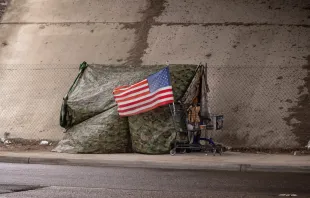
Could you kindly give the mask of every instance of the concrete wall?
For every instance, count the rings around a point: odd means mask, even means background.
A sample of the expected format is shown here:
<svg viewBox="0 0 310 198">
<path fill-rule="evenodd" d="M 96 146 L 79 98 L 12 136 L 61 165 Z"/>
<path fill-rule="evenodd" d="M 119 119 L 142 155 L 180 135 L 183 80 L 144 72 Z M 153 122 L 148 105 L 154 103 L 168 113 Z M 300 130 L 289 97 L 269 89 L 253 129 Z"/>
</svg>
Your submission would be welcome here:
<svg viewBox="0 0 310 198">
<path fill-rule="evenodd" d="M 211 104 L 213 112 L 225 115 L 225 129 L 216 135 L 217 139 L 244 146 L 283 147 L 299 146 L 310 139 L 309 116 L 309 70 L 307 57 L 310 53 L 310 4 L 305 1 L 288 0 L 284 1 L 212 0 L 169 0 L 165 1 L 161 0 L 106 0 L 12 0 L 1 23 L 0 42 L 7 44 L 0 47 L 0 124 L 0 133 L 9 132 L 15 137 L 60 139 L 62 135 L 58 122 L 61 99 L 68 89 L 77 73 L 78 64 L 85 60 L 90 63 L 142 64 L 185 63 L 194 64 L 208 62 Z"/>
</svg>

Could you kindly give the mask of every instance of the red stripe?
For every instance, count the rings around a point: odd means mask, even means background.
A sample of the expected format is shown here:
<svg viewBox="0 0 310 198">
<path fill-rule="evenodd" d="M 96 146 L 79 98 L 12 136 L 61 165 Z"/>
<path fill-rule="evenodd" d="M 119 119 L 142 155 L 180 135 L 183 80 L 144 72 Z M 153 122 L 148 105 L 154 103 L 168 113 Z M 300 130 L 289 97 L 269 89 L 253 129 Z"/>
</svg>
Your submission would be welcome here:
<svg viewBox="0 0 310 198">
<path fill-rule="evenodd" d="M 134 107 L 124 110 L 119 110 L 120 113 L 123 113 L 137 109 L 141 107 L 149 105 L 157 101 L 152 100 L 154 101 L 147 102 L 149 103 L 142 104 L 138 106 Z M 164 99 L 166 98 L 173 97 L 173 95 L 171 94 L 169 95 L 167 95 L 156 98 L 156 100 Z"/>
<path fill-rule="evenodd" d="M 123 85 L 125 86 L 120 86 L 115 88 L 114 91 L 119 91 L 117 90 L 122 89 L 130 87 L 129 85 Z"/>
<path fill-rule="evenodd" d="M 150 88 L 147 86 L 145 87 L 144 87 L 134 90 L 132 90 L 128 92 L 123 94 L 124 95 L 118 96 L 113 96 L 116 98 L 122 98 L 131 94 L 137 92 L 148 89 Z"/>
<path fill-rule="evenodd" d="M 117 94 L 123 92 L 120 90 L 118 90 L 123 88 L 130 87 L 126 85 L 125 86 L 121 86 L 116 88 L 113 90 L 113 94 Z"/>
<path fill-rule="evenodd" d="M 169 89 L 160 91 L 155 94 L 139 100 L 134 102 L 129 103 L 127 104 L 119 105 L 119 107 L 125 107 L 135 104 L 142 102 L 146 100 L 150 99 L 159 94 L 170 92 L 173 93 L 172 90 L 172 88 Z"/>
<path fill-rule="evenodd" d="M 145 109 L 142 110 L 135 113 L 130 114 L 120 115 L 121 117 L 128 116 L 136 115 L 142 113 L 152 110 L 160 106 L 166 105 L 175 102 L 172 100 L 168 100 L 170 101 L 166 101 L 158 104 L 153 107 L 152 107 Z"/>
<path fill-rule="evenodd" d="M 127 91 L 128 89 L 136 87 L 141 85 L 146 84 L 149 82 L 145 79 L 146 80 L 143 80 L 139 82 L 124 88 L 120 88 L 120 91 Z"/>
<path fill-rule="evenodd" d="M 128 86 L 130 85 L 126 86 L 122 86 L 118 87 L 113 90 L 113 94 L 119 94 L 126 91 L 131 89 L 132 88 L 145 84 L 149 83 L 146 81 L 148 80 L 143 80 L 135 84 Z"/>
<path fill-rule="evenodd" d="M 135 99 L 145 96 L 149 95 L 150 93 L 150 91 L 146 91 L 148 92 L 144 92 L 134 96 L 123 99 L 116 99 L 116 101 L 117 103 L 124 102 Z"/>
</svg>

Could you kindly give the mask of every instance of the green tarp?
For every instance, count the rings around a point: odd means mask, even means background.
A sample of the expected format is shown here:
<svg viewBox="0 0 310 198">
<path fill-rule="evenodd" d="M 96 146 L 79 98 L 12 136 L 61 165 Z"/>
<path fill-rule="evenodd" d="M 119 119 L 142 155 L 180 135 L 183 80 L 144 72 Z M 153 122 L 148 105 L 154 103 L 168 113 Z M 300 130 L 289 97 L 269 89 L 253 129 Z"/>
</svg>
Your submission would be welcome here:
<svg viewBox="0 0 310 198">
<path fill-rule="evenodd" d="M 60 152 L 79 153 L 113 153 L 136 152 L 150 154 L 166 153 L 169 152 L 171 143 L 175 136 L 175 130 L 170 110 L 168 106 L 164 106 L 148 112 L 133 116 L 122 118 L 118 116 L 116 104 L 112 92 L 115 87 L 125 85 L 129 85 L 140 81 L 144 79 L 149 75 L 159 71 L 165 67 L 164 65 L 150 65 L 130 67 L 126 66 L 102 65 L 91 64 L 81 69 L 81 74 L 68 94 L 65 106 L 62 110 L 61 125 L 67 129 L 63 140 L 59 142 L 54 151 Z M 175 101 L 190 101 L 193 96 L 198 94 L 202 68 L 195 65 L 169 65 Z M 189 86 L 192 89 L 188 90 Z"/>
</svg>

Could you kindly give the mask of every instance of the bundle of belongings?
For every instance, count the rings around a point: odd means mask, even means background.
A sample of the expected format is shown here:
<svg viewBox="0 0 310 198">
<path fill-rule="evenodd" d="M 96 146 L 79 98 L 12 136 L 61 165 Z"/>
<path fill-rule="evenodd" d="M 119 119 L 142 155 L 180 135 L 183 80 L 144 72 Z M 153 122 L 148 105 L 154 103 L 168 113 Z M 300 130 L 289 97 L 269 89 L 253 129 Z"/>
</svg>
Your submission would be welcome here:
<svg viewBox="0 0 310 198">
<path fill-rule="evenodd" d="M 210 116 L 206 118 L 201 118 L 201 111 L 200 113 L 201 108 L 197 98 L 195 98 L 192 104 L 187 109 L 187 130 L 189 131 L 193 131 L 197 130 L 190 138 L 190 143 L 199 144 L 199 140 L 201 135 L 202 130 L 203 131 L 205 132 L 204 136 L 210 138 L 210 134 L 206 134 L 207 130 L 207 129 L 212 130 L 219 130 L 223 128 L 223 116 L 221 115 L 211 115 L 210 113 Z"/>
<path fill-rule="evenodd" d="M 192 127 L 198 127 L 201 118 L 205 119 L 209 117 L 207 105 L 208 105 L 207 96 L 208 88 L 204 78 L 204 65 L 161 65 L 127 66 L 88 64 L 84 62 L 80 66 L 80 71 L 78 76 L 69 90 L 68 94 L 64 98 L 60 115 L 60 125 L 66 129 L 64 137 L 53 151 L 57 152 L 78 153 L 122 153 L 133 152 L 149 154 L 155 154 L 168 153 L 171 148 L 171 144 L 175 137 L 176 129 L 183 123 L 179 122 L 174 123 L 169 105 L 179 102 L 186 105 L 191 105 L 197 96 L 200 95 L 200 107 L 196 106 L 192 106 L 189 110 L 190 114 L 189 118 L 189 122 Z"/>
</svg>

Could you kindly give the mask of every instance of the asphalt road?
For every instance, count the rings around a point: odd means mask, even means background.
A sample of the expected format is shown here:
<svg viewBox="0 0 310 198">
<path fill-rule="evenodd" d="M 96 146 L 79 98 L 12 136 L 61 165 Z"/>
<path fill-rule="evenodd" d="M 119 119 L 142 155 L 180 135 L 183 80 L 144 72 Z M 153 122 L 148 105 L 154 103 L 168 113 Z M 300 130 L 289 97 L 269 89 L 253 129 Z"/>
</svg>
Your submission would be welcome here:
<svg viewBox="0 0 310 198">
<path fill-rule="evenodd" d="M 22 198 L 33 197 L 50 197 L 48 198 L 61 197 L 83 198 L 90 197 L 128 197 L 132 198 L 145 197 L 176 197 L 180 198 L 185 197 L 268 197 L 280 196 L 278 194 L 295 194 L 299 197 L 310 197 L 310 174 L 267 173 L 251 173 L 229 172 L 207 171 L 190 171 L 158 169 L 118 168 L 108 167 L 104 168 L 92 167 L 64 166 L 46 165 L 6 164 L 0 163 L 0 198 L 5 198 L 18 197 Z"/>
</svg>

